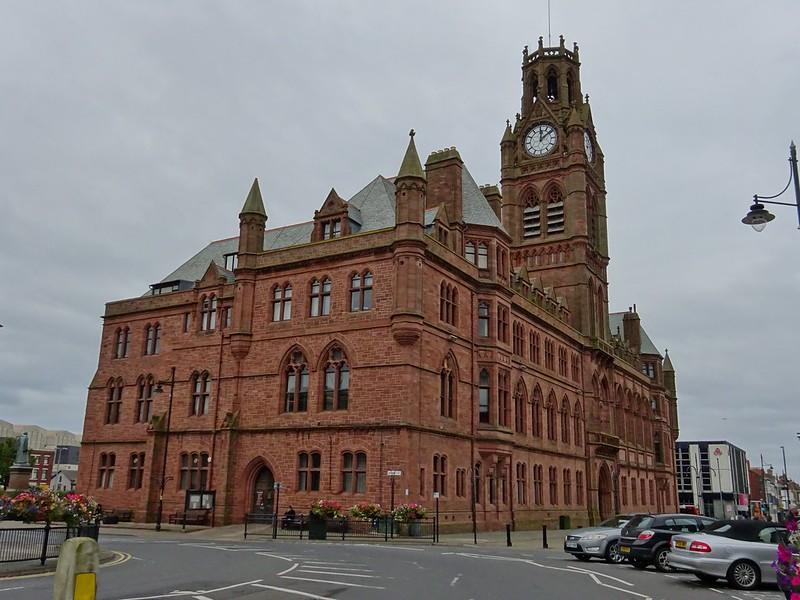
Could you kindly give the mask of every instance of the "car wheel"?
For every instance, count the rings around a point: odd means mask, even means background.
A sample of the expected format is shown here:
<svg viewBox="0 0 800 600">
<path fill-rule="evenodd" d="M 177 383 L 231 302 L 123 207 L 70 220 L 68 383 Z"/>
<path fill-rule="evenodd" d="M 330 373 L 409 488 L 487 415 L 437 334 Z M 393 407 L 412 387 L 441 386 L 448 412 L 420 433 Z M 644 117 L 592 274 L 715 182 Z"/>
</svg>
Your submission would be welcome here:
<svg viewBox="0 0 800 600">
<path fill-rule="evenodd" d="M 669 548 L 665 547 L 659 550 L 658 550 L 654 558 L 654 565 L 657 570 L 661 572 L 668 572 L 673 570 L 669 565 L 668 559 L 669 557 Z"/>
<path fill-rule="evenodd" d="M 640 559 L 634 558 L 629 559 L 629 560 L 632 566 L 637 569 L 643 570 L 647 568 L 648 564 L 646 561 Z"/>
<path fill-rule="evenodd" d="M 590 561 L 591 557 L 589 555 L 585 554 L 575 554 L 574 557 L 581 561 L 586 562 Z"/>
<path fill-rule="evenodd" d="M 619 542 L 613 542 L 608 544 L 605 554 L 605 561 L 614 564 L 618 564 L 624 561 L 624 557 L 619 551 Z"/>
<path fill-rule="evenodd" d="M 740 560 L 733 563 L 729 569 L 727 575 L 727 579 L 730 585 L 735 588 L 745 590 L 752 590 L 759 586 L 761 578 L 759 568 L 752 562 L 745 560 Z"/>
<path fill-rule="evenodd" d="M 702 573 L 695 573 L 695 576 L 701 581 L 708 584 L 712 584 L 716 582 L 718 578 L 714 576 Z"/>
</svg>

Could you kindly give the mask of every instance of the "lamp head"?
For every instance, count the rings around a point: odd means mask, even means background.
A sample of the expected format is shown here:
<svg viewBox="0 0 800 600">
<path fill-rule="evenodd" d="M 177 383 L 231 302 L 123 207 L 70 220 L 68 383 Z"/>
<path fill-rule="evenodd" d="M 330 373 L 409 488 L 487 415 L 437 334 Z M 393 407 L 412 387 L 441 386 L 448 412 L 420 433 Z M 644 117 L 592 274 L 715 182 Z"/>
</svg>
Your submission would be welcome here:
<svg viewBox="0 0 800 600">
<path fill-rule="evenodd" d="M 752 226 L 755 231 L 759 232 L 763 231 L 767 224 L 775 218 L 769 211 L 765 209 L 764 205 L 757 201 L 756 199 L 746 216 L 742 219 L 742 223 Z"/>
</svg>

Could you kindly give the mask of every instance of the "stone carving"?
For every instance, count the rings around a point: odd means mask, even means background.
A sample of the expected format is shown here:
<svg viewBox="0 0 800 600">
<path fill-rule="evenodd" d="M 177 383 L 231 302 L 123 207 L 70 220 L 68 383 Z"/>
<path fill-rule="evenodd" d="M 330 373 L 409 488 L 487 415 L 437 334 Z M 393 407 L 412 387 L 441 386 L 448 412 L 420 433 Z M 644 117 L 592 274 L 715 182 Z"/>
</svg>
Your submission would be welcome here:
<svg viewBox="0 0 800 600">
<path fill-rule="evenodd" d="M 17 451 L 16 449 L 15 465 L 21 465 L 28 466 L 29 462 L 29 447 L 28 434 L 24 433 L 17 437 L 16 441 Z"/>
</svg>

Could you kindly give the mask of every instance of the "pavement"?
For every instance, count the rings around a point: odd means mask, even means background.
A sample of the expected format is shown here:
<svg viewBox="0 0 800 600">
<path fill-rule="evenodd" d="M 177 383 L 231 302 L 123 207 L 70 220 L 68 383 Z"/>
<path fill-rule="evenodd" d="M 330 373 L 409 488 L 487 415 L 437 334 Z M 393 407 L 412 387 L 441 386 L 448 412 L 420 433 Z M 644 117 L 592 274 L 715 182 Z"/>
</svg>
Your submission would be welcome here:
<svg viewBox="0 0 800 600">
<path fill-rule="evenodd" d="M 724 582 L 707 586 L 688 574 L 637 570 L 627 565 L 612 565 L 601 561 L 579 562 L 564 553 L 554 538 L 550 550 L 525 546 L 539 544 L 534 533 L 516 532 L 512 537 L 513 548 L 504 547 L 504 532 L 479 534 L 479 546 L 464 547 L 464 540 L 471 542 L 471 536 L 449 534 L 437 545 L 410 542 L 394 543 L 346 541 L 318 542 L 261 538 L 220 539 L 240 533 L 233 527 L 187 533 L 122 530 L 101 533 L 101 543 L 106 551 L 117 551 L 122 558 L 98 572 L 98 600 L 147 600 L 170 599 L 207 600 L 388 600 L 400 599 L 487 600 L 532 598 L 574 600 L 784 600 L 775 587 L 755 592 L 741 592 L 728 588 Z M 38 576 L 0 580 L 0 600 L 41 600 L 52 595 L 52 576 Z"/>
</svg>

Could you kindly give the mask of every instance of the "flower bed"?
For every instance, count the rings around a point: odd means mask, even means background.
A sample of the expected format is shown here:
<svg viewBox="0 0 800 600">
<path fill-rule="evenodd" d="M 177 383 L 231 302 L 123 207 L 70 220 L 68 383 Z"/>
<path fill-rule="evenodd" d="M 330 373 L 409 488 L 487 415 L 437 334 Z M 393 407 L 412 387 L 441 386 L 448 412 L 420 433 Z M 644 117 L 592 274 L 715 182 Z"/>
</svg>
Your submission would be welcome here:
<svg viewBox="0 0 800 600">
<path fill-rule="evenodd" d="M 380 504 L 363 502 L 354 505 L 347 510 L 352 518 L 364 521 L 373 521 L 379 518 L 383 515 L 383 510 Z"/>
<path fill-rule="evenodd" d="M 427 513 L 427 509 L 420 505 L 415 503 L 411 503 L 409 504 L 402 504 L 395 508 L 393 515 L 395 521 L 402 523 L 424 518 Z"/>
<path fill-rule="evenodd" d="M 71 492 L 67 493 L 44 490 L 34 488 L 17 494 L 13 496 L 0 496 L 0 519 L 20 520 L 26 523 L 64 521 L 70 526 L 76 526 L 88 523 L 97 517 L 97 504 L 91 497 Z"/>
<path fill-rule="evenodd" d="M 342 518 L 342 513 L 343 507 L 339 502 L 330 500 L 322 500 L 320 499 L 312 503 L 310 510 L 312 516 L 324 519 Z"/>
</svg>

